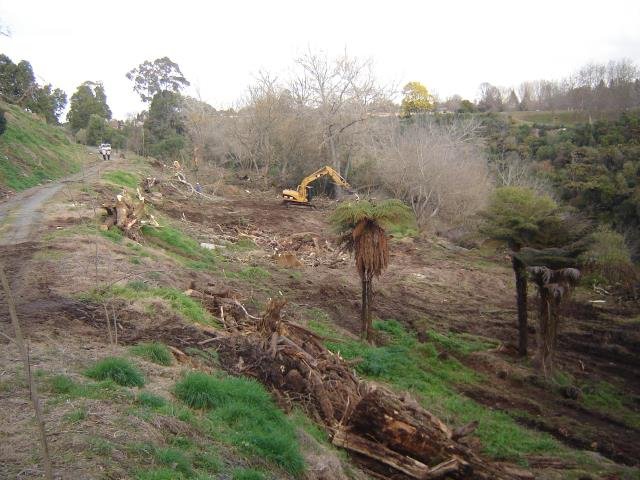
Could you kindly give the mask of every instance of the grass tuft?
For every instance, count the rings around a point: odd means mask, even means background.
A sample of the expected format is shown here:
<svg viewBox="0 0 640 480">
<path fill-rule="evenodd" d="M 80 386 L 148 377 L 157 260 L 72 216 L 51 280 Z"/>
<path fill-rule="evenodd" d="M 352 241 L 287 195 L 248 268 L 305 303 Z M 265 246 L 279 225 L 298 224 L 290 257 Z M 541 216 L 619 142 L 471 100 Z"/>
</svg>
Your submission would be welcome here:
<svg viewBox="0 0 640 480">
<path fill-rule="evenodd" d="M 63 418 L 66 421 L 73 424 L 78 423 L 87 418 L 87 412 L 85 408 L 80 408 L 64 415 Z"/>
<path fill-rule="evenodd" d="M 174 471 L 179 473 L 189 478 L 193 476 L 193 469 L 190 461 L 183 452 L 177 449 L 167 448 L 165 449 L 159 449 L 155 451 L 155 457 L 158 462 Z"/>
<path fill-rule="evenodd" d="M 223 463 L 219 455 L 212 449 L 207 449 L 209 450 L 196 452 L 193 457 L 193 463 L 195 468 L 207 471 L 209 473 L 216 473 L 220 472 L 223 468 Z"/>
<path fill-rule="evenodd" d="M 160 468 L 162 469 L 157 469 L 141 471 L 135 476 L 136 480 L 181 480 L 185 477 L 172 469 L 166 468 Z"/>
<path fill-rule="evenodd" d="M 126 171 L 116 170 L 117 171 L 106 172 L 102 177 L 106 180 L 114 184 L 124 187 L 128 187 L 134 189 L 138 186 L 140 180 L 136 175 Z"/>
<path fill-rule="evenodd" d="M 256 470 L 250 469 L 237 469 L 233 471 L 232 480 L 265 480 L 265 476 L 260 472 Z"/>
<path fill-rule="evenodd" d="M 69 377 L 65 375 L 57 375 L 52 377 L 50 381 L 50 388 L 53 393 L 67 395 L 72 393 L 76 387 L 76 383 Z"/>
<path fill-rule="evenodd" d="M 213 316 L 204 308 L 200 302 L 186 295 L 181 291 L 174 288 L 164 287 L 157 287 L 153 288 L 140 281 L 133 281 L 123 285 L 114 285 L 105 291 L 95 291 L 86 295 L 85 298 L 95 301 L 100 301 L 110 298 L 123 298 L 129 300 L 138 300 L 156 298 L 161 298 L 168 301 L 172 309 L 185 318 L 193 322 L 211 325 L 217 325 Z"/>
<path fill-rule="evenodd" d="M 163 343 L 155 342 L 147 342 L 136 345 L 130 349 L 132 353 L 145 359 L 162 366 L 170 366 L 173 362 L 173 357 L 169 349 Z"/>
<path fill-rule="evenodd" d="M 144 406 L 154 409 L 162 408 L 168 403 L 166 399 L 160 396 L 153 394 L 149 392 L 144 391 L 139 393 L 136 399 L 137 403 Z"/>
<path fill-rule="evenodd" d="M 135 386 L 139 387 L 143 386 L 145 382 L 142 374 L 137 368 L 124 358 L 116 357 L 108 357 L 97 362 L 90 368 L 85 371 L 85 375 L 96 380 L 111 380 L 119 385 L 126 386 Z"/>
<path fill-rule="evenodd" d="M 295 475 L 303 473 L 304 462 L 298 446 L 294 427 L 276 406 L 264 388 L 256 381 L 235 377 L 218 378 L 199 372 L 193 372 L 187 374 L 174 388 L 175 395 L 192 408 L 211 410 L 207 417 L 212 430 L 235 445 L 251 454 L 257 455 L 275 463 L 285 470 Z"/>
<path fill-rule="evenodd" d="M 116 243 L 122 242 L 124 235 L 119 228 L 114 226 L 113 228 L 106 230 L 99 229 L 99 231 L 102 236 Z"/>
<path fill-rule="evenodd" d="M 174 254 L 181 258 L 182 262 L 190 268 L 201 269 L 210 269 L 215 267 L 219 260 L 219 256 L 214 251 L 203 248 L 198 242 L 181 231 L 169 226 L 158 228 L 146 226 L 141 229 L 145 238 Z"/>
</svg>

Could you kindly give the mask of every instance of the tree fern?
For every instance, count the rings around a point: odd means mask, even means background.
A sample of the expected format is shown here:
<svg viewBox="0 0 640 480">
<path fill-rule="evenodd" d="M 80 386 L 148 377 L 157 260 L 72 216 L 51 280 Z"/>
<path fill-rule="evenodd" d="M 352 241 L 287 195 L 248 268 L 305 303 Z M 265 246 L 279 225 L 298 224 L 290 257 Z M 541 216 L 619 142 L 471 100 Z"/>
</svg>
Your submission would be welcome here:
<svg viewBox="0 0 640 480">
<path fill-rule="evenodd" d="M 330 221 L 339 236 L 339 243 L 349 251 L 354 253 L 356 268 L 361 279 L 362 287 L 362 336 L 367 338 L 371 323 L 371 317 L 369 308 L 372 295 L 371 283 L 374 277 L 378 277 L 388 265 L 389 257 L 389 247 L 388 238 L 384 228 L 394 225 L 402 226 L 413 222 L 413 212 L 399 200 L 387 200 L 376 204 L 367 201 L 349 202 L 340 204 L 330 217 Z"/>
</svg>

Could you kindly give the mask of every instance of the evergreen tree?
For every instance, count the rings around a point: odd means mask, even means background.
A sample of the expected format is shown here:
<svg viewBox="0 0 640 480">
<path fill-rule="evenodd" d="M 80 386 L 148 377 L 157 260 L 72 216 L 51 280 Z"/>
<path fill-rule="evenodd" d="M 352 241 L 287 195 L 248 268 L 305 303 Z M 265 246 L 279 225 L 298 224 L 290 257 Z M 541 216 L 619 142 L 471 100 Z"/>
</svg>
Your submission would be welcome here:
<svg viewBox="0 0 640 480">
<path fill-rule="evenodd" d="M 90 119 L 92 115 L 97 115 L 106 120 L 111 119 L 111 112 L 106 102 L 106 96 L 102 84 L 88 81 L 80 85 L 72 96 L 70 109 L 67 118 L 74 133 L 81 129 L 88 127 Z"/>
<path fill-rule="evenodd" d="M 144 124 L 144 128 L 147 133 L 146 140 L 149 146 L 149 151 L 154 155 L 163 158 L 170 158 L 177 155 L 180 150 L 184 147 L 186 139 L 185 136 L 185 128 L 182 111 L 183 107 L 183 99 L 180 94 L 169 91 L 161 91 L 154 96 L 150 106 L 148 116 Z"/>
</svg>

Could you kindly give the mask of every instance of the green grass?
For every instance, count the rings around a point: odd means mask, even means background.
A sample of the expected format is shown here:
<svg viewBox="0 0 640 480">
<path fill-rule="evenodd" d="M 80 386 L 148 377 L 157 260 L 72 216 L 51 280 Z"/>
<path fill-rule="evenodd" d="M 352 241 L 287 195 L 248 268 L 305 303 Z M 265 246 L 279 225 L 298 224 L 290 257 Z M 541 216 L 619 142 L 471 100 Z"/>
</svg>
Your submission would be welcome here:
<svg viewBox="0 0 640 480">
<path fill-rule="evenodd" d="M 482 345 L 482 341 L 456 338 L 449 335 L 432 335 L 430 343 L 421 343 L 394 320 L 374 321 L 374 327 L 386 344 L 382 346 L 373 346 L 354 340 L 330 341 L 326 344 L 332 351 L 339 351 L 345 359 L 359 359 L 356 369 L 362 376 L 386 382 L 396 389 L 410 391 L 417 395 L 423 405 L 450 425 L 458 426 L 478 419 L 479 425 L 476 433 L 482 442 L 484 452 L 494 458 L 513 460 L 525 463 L 527 455 L 557 453 L 562 447 L 549 435 L 528 430 L 520 425 L 508 414 L 487 408 L 460 394 L 456 389 L 456 385 L 479 383 L 484 380 L 482 376 L 467 368 L 454 358 L 440 358 L 437 347 L 450 348 L 452 352 L 475 351 Z"/>
<path fill-rule="evenodd" d="M 200 243 L 179 230 L 170 226 L 154 227 L 145 226 L 141 229 L 146 238 L 166 249 L 172 251 L 186 257 L 196 259 L 210 259 L 214 264 L 217 257 L 212 250 L 206 249 L 200 246 Z"/>
<path fill-rule="evenodd" d="M 199 270 L 209 270 L 217 268 L 222 258 L 218 252 L 202 248 L 198 242 L 181 231 L 170 226 L 166 226 L 158 228 L 143 226 L 142 230 L 144 237 L 149 241 L 169 252 L 174 258 L 188 268 Z"/>
<path fill-rule="evenodd" d="M 181 450 L 170 448 L 160 449 L 156 450 L 154 455 L 157 462 L 162 465 L 189 478 L 193 476 L 194 471 L 191 462 Z"/>
<path fill-rule="evenodd" d="M 94 291 L 88 294 L 84 295 L 84 298 L 94 301 L 101 301 L 110 298 L 123 298 L 129 300 L 140 300 L 156 298 L 161 298 L 167 300 L 173 310 L 184 318 L 193 322 L 216 326 L 217 324 L 213 316 L 203 307 L 201 303 L 186 295 L 183 292 L 173 288 L 165 287 L 150 287 L 143 282 L 139 281 L 132 281 L 124 285 L 114 285 L 106 290 Z"/>
<path fill-rule="evenodd" d="M 603 412 L 622 421 L 628 425 L 637 429 L 640 428 L 640 414 L 629 405 L 629 396 L 617 387 L 605 381 L 601 381 L 594 384 L 588 384 L 582 385 L 582 396 L 580 400 L 586 407 L 594 410 Z"/>
<path fill-rule="evenodd" d="M 99 437 L 92 437 L 89 441 L 89 450 L 93 453 L 99 456 L 106 457 L 110 456 L 114 449 L 114 447 L 112 443 Z"/>
<path fill-rule="evenodd" d="M 122 386 L 135 386 L 140 387 L 144 385 L 145 381 L 143 375 L 134 365 L 124 358 L 116 357 L 107 357 L 97 362 L 91 367 L 85 371 L 85 375 L 95 380 L 111 380 Z"/>
<path fill-rule="evenodd" d="M 193 459 L 193 463 L 194 467 L 198 469 L 207 471 L 209 473 L 216 473 L 220 472 L 223 468 L 223 462 L 219 455 L 216 451 L 210 448 L 203 451 L 199 451 L 194 454 Z"/>
<path fill-rule="evenodd" d="M 128 187 L 134 190 L 139 184 L 140 180 L 137 175 L 133 174 L 129 172 L 119 170 L 115 170 L 103 174 L 102 178 L 113 184 L 124 187 Z"/>
<path fill-rule="evenodd" d="M 482 338 L 468 334 L 440 333 L 431 330 L 428 334 L 429 338 L 443 347 L 448 350 L 467 355 L 473 352 L 487 350 L 497 346 L 497 341 Z"/>
<path fill-rule="evenodd" d="M 251 469 L 237 469 L 233 471 L 232 480 L 266 480 L 264 474 L 259 471 Z"/>
<path fill-rule="evenodd" d="M 34 186 L 47 180 L 59 178 L 79 171 L 81 162 L 86 158 L 85 148 L 70 141 L 62 127 L 50 125 L 17 106 L 0 101 L 0 108 L 6 112 L 7 122 L 7 129 L 0 137 L 0 184 L 15 190 L 22 190 Z"/>
<path fill-rule="evenodd" d="M 87 412 L 85 408 L 80 408 L 64 415 L 63 418 L 66 421 L 73 424 L 78 423 L 87 418 Z"/>
<path fill-rule="evenodd" d="M 290 418 L 295 425 L 301 428 L 318 442 L 327 446 L 329 445 L 329 438 L 327 432 L 310 418 L 301 410 L 296 407 L 290 415 Z"/>
<path fill-rule="evenodd" d="M 157 469 L 147 470 L 139 472 L 136 476 L 136 480 L 180 480 L 184 479 L 184 476 L 172 469 L 166 468 Z"/>
<path fill-rule="evenodd" d="M 240 238 L 236 243 L 232 243 L 227 246 L 227 250 L 238 252 L 250 251 L 260 249 L 251 239 L 247 238 Z"/>
<path fill-rule="evenodd" d="M 324 310 L 314 307 L 303 312 L 303 318 L 307 318 L 307 326 L 310 330 L 319 335 L 325 337 L 333 337 L 338 335 L 334 325 L 331 321 L 329 315 Z"/>
<path fill-rule="evenodd" d="M 116 243 L 120 243 L 124 239 L 124 235 L 120 229 L 115 226 L 107 230 L 101 230 L 103 229 L 98 230 L 101 235 L 106 238 Z"/>
<path fill-rule="evenodd" d="M 301 474 L 304 469 L 304 462 L 298 446 L 294 426 L 275 405 L 263 386 L 252 380 L 230 377 L 218 378 L 199 372 L 193 372 L 188 374 L 175 385 L 174 394 L 192 408 L 208 410 L 207 417 L 211 434 L 215 436 L 219 436 L 247 453 L 269 460 L 295 476 Z"/>
<path fill-rule="evenodd" d="M 105 380 L 99 382 L 81 383 L 76 382 L 66 375 L 55 375 L 48 380 L 49 391 L 63 399 L 87 398 L 96 399 L 129 399 L 130 395 L 127 391 L 123 389 L 111 379 Z"/>
<path fill-rule="evenodd" d="M 139 405 L 153 409 L 158 409 L 164 407 L 168 404 L 168 401 L 163 397 L 153 394 L 149 392 L 143 391 L 138 394 L 136 401 Z"/>
<path fill-rule="evenodd" d="M 169 366 L 173 364 L 173 356 L 170 350 L 165 344 L 157 342 L 144 342 L 146 343 L 141 343 L 131 348 L 132 353 L 156 364 L 164 366 Z"/>
<path fill-rule="evenodd" d="M 272 277 L 270 273 L 262 267 L 252 266 L 250 267 L 246 267 L 236 272 L 226 272 L 227 278 L 233 278 L 254 284 L 262 282 Z"/>
</svg>

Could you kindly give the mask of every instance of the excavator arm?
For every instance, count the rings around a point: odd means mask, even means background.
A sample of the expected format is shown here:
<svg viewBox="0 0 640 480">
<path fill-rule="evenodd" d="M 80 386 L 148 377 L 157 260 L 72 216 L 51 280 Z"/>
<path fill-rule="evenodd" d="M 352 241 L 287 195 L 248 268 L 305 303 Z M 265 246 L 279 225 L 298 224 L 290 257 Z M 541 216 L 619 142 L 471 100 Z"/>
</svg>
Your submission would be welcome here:
<svg viewBox="0 0 640 480">
<path fill-rule="evenodd" d="M 283 190 L 283 197 L 285 202 L 301 204 L 308 204 L 308 187 L 310 183 L 326 175 L 330 176 L 336 184 L 347 189 L 351 188 L 347 181 L 335 170 L 328 166 L 321 168 L 304 178 L 296 190 Z"/>
</svg>

